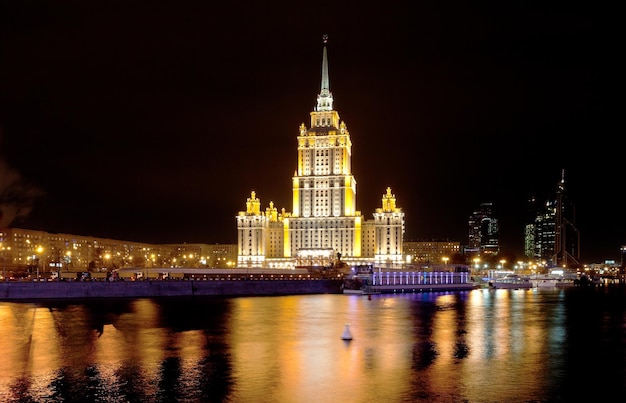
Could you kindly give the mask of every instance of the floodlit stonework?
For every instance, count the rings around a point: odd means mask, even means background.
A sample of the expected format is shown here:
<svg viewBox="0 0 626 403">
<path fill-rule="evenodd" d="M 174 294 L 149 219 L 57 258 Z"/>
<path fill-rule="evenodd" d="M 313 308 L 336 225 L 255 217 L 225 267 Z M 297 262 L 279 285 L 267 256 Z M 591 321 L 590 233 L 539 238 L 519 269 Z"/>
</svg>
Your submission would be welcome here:
<svg viewBox="0 0 626 403">
<path fill-rule="evenodd" d="M 238 245 L 238 267 L 259 267 L 290 268 L 299 266 L 328 267 L 341 263 L 353 265 L 371 264 L 376 266 L 397 267 L 403 264 L 403 239 L 405 227 L 404 213 L 396 204 L 396 198 L 389 187 L 383 195 L 381 208 L 377 208 L 372 219 L 367 220 L 356 208 L 357 182 L 351 170 L 352 143 L 346 123 L 341 120 L 337 111 L 333 109 L 333 96 L 330 92 L 326 40 L 323 49 L 321 90 L 317 97 L 317 106 L 310 114 L 310 128 L 303 123 L 299 127 L 297 142 L 297 165 L 292 179 L 293 189 L 293 204 L 291 212 L 279 211 L 272 202 L 263 210 L 256 192 L 252 191 L 246 202 L 246 211 L 240 211 L 237 217 Z"/>
</svg>

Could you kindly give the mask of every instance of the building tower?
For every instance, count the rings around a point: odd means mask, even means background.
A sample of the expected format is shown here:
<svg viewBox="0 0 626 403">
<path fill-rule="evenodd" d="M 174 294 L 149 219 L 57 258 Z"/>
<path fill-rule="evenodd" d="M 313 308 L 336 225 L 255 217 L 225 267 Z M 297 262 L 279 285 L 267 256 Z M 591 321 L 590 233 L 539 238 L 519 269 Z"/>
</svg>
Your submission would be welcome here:
<svg viewBox="0 0 626 403">
<path fill-rule="evenodd" d="M 380 265 L 388 267 L 398 267 L 402 264 L 403 254 L 403 237 L 405 229 L 404 214 L 401 209 L 396 207 L 396 198 L 391 192 L 391 188 L 387 188 L 387 192 L 382 196 L 382 208 L 377 208 L 374 214 L 375 236 L 375 262 Z"/>
<path fill-rule="evenodd" d="M 537 209 L 534 204 L 535 198 L 531 199 L 530 213 L 535 215 L 534 222 L 527 224 L 526 243 L 534 242 L 533 248 L 528 247 L 528 252 L 533 251 L 532 255 L 540 265 L 567 267 L 576 267 L 580 265 L 579 261 L 580 235 L 574 224 L 575 220 L 574 207 L 566 195 L 565 186 L 564 171 L 562 171 L 561 179 L 557 186 L 556 196 L 546 201 L 542 209 Z M 530 253 L 526 253 L 526 257 L 530 257 Z"/>
<path fill-rule="evenodd" d="M 537 232 L 537 219 L 539 210 L 536 198 L 534 196 L 529 199 L 528 205 L 529 206 L 524 229 L 524 256 L 528 259 L 533 260 L 537 260 L 536 247 L 537 242 L 536 238 Z"/>
<path fill-rule="evenodd" d="M 351 171 L 352 143 L 348 129 L 333 106 L 334 99 L 330 89 L 326 35 L 322 55 L 321 84 L 315 108 L 310 114 L 310 128 L 303 123 L 298 127 L 297 146 L 297 165 L 292 177 L 292 212 L 278 211 L 273 204 L 262 213 L 255 191 L 246 202 L 246 211 L 240 211 L 237 217 L 238 241 L 238 266 L 245 267 L 289 268 L 296 266 L 331 266 L 339 261 L 353 265 L 383 264 L 389 267 L 402 265 L 404 225 L 404 213 L 396 205 L 396 198 L 389 187 L 382 200 L 382 207 L 377 209 L 372 220 L 365 220 L 356 207 L 357 182 Z"/>
<path fill-rule="evenodd" d="M 265 214 L 262 214 L 260 210 L 260 200 L 256 196 L 256 192 L 252 191 L 251 196 L 247 199 L 245 212 L 240 212 L 237 218 L 238 242 L 238 265 L 244 267 L 258 267 L 263 266 L 266 252 L 266 230 L 268 226 L 268 219 Z"/>
<path fill-rule="evenodd" d="M 549 200 L 544 203 L 543 209 L 537 210 L 533 226 L 535 233 L 533 234 L 534 244 L 534 255 L 536 262 L 543 266 L 551 261 L 554 254 L 554 238 L 556 223 L 556 202 L 553 200 Z"/>
<path fill-rule="evenodd" d="M 580 264 L 580 235 L 575 225 L 575 217 L 574 206 L 568 199 L 565 190 L 565 172 L 562 170 L 561 180 L 557 186 L 555 213 L 555 224 L 554 253 L 551 260 L 553 265 L 563 267 L 578 267 Z"/>
<path fill-rule="evenodd" d="M 328 38 L 324 36 L 322 63 L 321 89 L 317 99 L 317 106 L 310 114 L 310 126 L 308 130 L 303 122 L 299 129 L 297 167 L 292 178 L 293 188 L 293 207 L 291 217 L 285 219 L 285 256 L 315 260 L 330 258 L 334 255 L 346 257 L 361 257 L 361 230 L 362 216 L 356 209 L 356 181 L 351 171 L 352 142 L 345 122 L 340 121 L 339 113 L 333 109 L 333 96 L 330 91 L 326 43 Z"/>
<path fill-rule="evenodd" d="M 469 220 L 469 250 L 476 252 L 490 254 L 498 254 L 499 250 L 499 231 L 498 220 L 494 218 L 492 210 L 493 206 L 491 202 L 481 203 L 480 208 L 471 214 Z"/>
</svg>

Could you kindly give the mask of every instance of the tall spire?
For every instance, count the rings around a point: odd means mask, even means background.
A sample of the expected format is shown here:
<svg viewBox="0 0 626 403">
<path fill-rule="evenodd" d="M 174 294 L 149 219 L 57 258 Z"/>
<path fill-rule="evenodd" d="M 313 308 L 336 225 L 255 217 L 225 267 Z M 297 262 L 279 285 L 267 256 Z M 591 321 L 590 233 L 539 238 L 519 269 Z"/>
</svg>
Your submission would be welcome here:
<svg viewBox="0 0 626 403">
<path fill-rule="evenodd" d="M 328 35 L 324 34 L 323 37 L 323 41 L 324 45 L 323 49 L 322 70 L 321 89 L 320 93 L 317 98 L 317 104 L 316 111 L 331 111 L 333 108 L 333 99 L 332 94 L 330 91 L 328 68 L 327 50 L 326 45 L 328 41 Z"/>
<path fill-rule="evenodd" d="M 323 35 L 323 41 L 324 45 L 323 50 L 322 71 L 321 90 L 321 94 L 329 94 L 329 84 L 328 67 L 327 50 L 326 45 L 328 41 L 328 35 Z"/>
</svg>

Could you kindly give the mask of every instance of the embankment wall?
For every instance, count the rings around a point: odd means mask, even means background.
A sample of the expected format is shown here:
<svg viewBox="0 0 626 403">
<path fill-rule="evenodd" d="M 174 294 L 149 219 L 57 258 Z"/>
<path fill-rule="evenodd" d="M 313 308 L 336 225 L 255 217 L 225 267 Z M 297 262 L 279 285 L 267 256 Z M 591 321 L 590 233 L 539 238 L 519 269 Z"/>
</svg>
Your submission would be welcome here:
<svg viewBox="0 0 626 403">
<path fill-rule="evenodd" d="M 122 298 L 149 297 L 221 296 L 274 295 L 314 294 L 329 293 L 341 293 L 342 280 L 324 279 L 313 280 L 253 280 L 169 281 L 165 280 L 127 281 L 58 281 L 36 282 L 0 282 L 0 300 L 66 299 L 77 298 L 103 298 L 118 297 Z"/>
</svg>

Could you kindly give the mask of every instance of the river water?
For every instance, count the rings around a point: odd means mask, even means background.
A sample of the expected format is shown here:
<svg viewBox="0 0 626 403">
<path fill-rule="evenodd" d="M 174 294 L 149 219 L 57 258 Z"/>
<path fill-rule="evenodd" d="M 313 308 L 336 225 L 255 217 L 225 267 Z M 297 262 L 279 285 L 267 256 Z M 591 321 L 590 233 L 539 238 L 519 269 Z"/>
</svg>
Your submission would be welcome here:
<svg viewBox="0 0 626 403">
<path fill-rule="evenodd" d="M 509 290 L 478 289 L 470 291 L 361 296 L 353 295 L 324 295 L 183 299 L 148 299 L 36 302 L 0 302 L 0 402 L 423 402 L 518 402 L 623 401 L 626 388 L 626 300 L 623 286 L 597 288 Z M 347 324 L 353 340 L 341 340 Z"/>
</svg>

